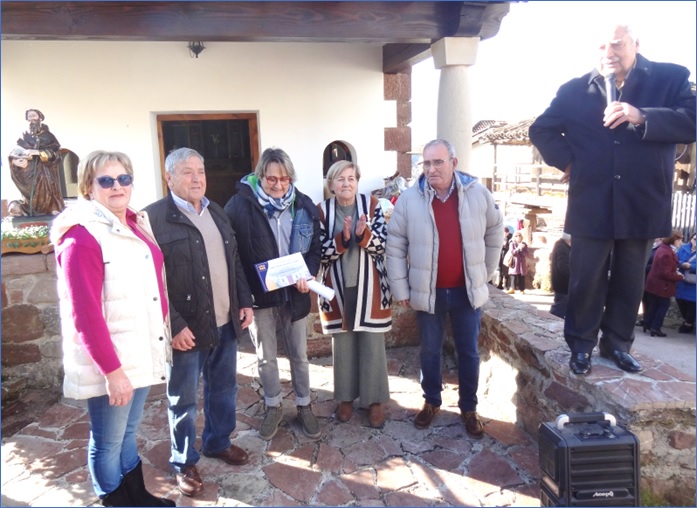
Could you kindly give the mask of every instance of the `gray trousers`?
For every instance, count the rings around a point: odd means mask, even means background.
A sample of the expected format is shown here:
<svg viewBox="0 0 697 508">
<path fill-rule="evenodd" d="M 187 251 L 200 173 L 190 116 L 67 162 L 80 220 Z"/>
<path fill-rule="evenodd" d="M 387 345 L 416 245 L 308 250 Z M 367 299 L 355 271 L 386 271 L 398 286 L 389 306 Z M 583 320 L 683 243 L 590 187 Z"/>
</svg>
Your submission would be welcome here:
<svg viewBox="0 0 697 508">
<path fill-rule="evenodd" d="M 337 401 L 348 402 L 359 398 L 359 405 L 366 408 L 375 403 L 385 403 L 389 401 L 389 392 L 384 333 L 346 331 L 334 334 L 332 340 L 334 384 L 334 396 Z M 357 287 L 345 289 L 345 310 L 348 323 L 353 323 L 356 307 Z"/>
<path fill-rule="evenodd" d="M 280 379 L 277 358 L 277 345 L 279 336 L 283 342 L 286 354 L 290 364 L 292 385 L 295 392 L 296 405 L 301 406 L 308 405 L 311 401 L 311 397 L 309 377 L 309 363 L 307 357 L 307 317 L 291 323 L 291 315 L 289 306 L 285 305 L 280 307 L 254 309 L 254 319 L 250 327 L 250 335 L 256 349 L 260 381 L 264 390 L 264 397 L 266 405 L 276 407 L 281 406 L 281 392 Z"/>
</svg>

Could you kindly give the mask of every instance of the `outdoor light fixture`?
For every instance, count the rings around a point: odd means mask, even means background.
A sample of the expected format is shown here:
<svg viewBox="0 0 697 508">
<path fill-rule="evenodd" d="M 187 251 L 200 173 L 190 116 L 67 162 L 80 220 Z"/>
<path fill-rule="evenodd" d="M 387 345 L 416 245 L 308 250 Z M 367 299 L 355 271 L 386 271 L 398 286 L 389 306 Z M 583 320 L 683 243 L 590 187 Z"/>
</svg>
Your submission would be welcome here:
<svg viewBox="0 0 697 508">
<path fill-rule="evenodd" d="M 200 53 L 205 49 L 205 47 L 201 41 L 191 41 L 188 46 L 188 48 L 192 57 L 198 58 Z"/>
</svg>

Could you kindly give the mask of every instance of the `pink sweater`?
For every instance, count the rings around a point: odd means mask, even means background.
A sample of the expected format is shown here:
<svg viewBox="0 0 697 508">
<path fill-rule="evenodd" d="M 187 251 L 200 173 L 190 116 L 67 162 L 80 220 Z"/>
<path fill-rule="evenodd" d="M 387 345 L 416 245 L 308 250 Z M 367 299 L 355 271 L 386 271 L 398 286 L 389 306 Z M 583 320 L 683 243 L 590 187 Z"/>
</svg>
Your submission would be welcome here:
<svg viewBox="0 0 697 508">
<path fill-rule="evenodd" d="M 56 249 L 56 259 L 64 272 L 69 296 L 73 303 L 73 309 L 80 309 L 74 313 L 73 318 L 78 335 L 87 352 L 104 376 L 122 366 L 113 346 L 102 310 L 102 292 L 104 280 L 104 269 L 101 248 L 96 239 L 82 226 L 77 225 L 71 228 L 63 237 Z M 158 277 L 163 319 L 167 317 L 168 307 L 162 278 L 164 258 L 158 246 L 149 239 L 136 227 L 135 214 L 129 210 L 127 220 L 130 228 L 136 236 L 145 242 L 150 248 Z"/>
</svg>

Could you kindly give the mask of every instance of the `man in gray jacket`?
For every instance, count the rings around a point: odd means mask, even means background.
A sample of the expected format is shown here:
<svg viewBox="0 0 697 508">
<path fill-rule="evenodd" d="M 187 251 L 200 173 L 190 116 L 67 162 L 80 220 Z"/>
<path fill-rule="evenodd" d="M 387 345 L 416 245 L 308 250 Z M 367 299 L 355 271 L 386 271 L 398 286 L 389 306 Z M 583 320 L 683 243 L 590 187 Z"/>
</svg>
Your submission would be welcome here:
<svg viewBox="0 0 697 508">
<path fill-rule="evenodd" d="M 480 329 L 481 308 L 488 298 L 488 283 L 497 268 L 503 231 L 503 219 L 491 193 L 472 176 L 455 170 L 458 163 L 453 146 L 447 140 L 437 139 L 426 144 L 423 153 L 423 173 L 414 186 L 406 190 L 398 199 L 388 226 L 386 253 L 388 277 L 394 299 L 404 306 L 416 309 L 421 339 L 421 382 L 425 404 L 413 421 L 419 430 L 429 427 L 442 402 L 441 355 L 446 314 L 450 317 L 458 359 L 459 405 L 467 434 L 476 439 L 483 437 L 483 428 L 476 412 L 479 374 L 478 338 Z"/>
</svg>

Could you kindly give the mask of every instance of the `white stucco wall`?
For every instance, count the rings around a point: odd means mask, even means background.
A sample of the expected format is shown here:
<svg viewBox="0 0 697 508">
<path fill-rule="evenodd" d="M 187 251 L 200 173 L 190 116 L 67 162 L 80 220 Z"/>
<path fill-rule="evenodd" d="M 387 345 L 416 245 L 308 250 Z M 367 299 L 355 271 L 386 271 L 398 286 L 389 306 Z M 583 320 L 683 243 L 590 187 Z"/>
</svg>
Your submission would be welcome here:
<svg viewBox="0 0 697 508">
<path fill-rule="evenodd" d="M 357 160 L 362 172 L 360 191 L 367 192 L 382 186 L 383 179 L 396 172 L 396 155 L 384 150 L 384 127 L 395 126 L 394 105 L 383 101 L 382 51 L 380 46 L 367 44 L 333 44 L 227 43 L 205 42 L 206 48 L 198 59 L 191 57 L 185 43 L 145 42 L 1 41 L 2 91 L 1 100 L 2 198 L 11 199 L 19 196 L 9 176 L 7 157 L 27 125 L 23 112 L 29 108 L 38 108 L 45 114 L 47 123 L 64 148 L 69 148 L 81 157 L 96 149 L 121 150 L 132 158 L 137 176 L 131 204 L 139 208 L 162 196 L 155 114 L 227 112 L 257 112 L 259 116 L 260 152 L 271 145 L 288 151 L 299 175 L 298 188 L 318 202 L 322 197 L 322 153 L 327 144 L 336 139 L 348 141 L 357 150 Z"/>
</svg>

